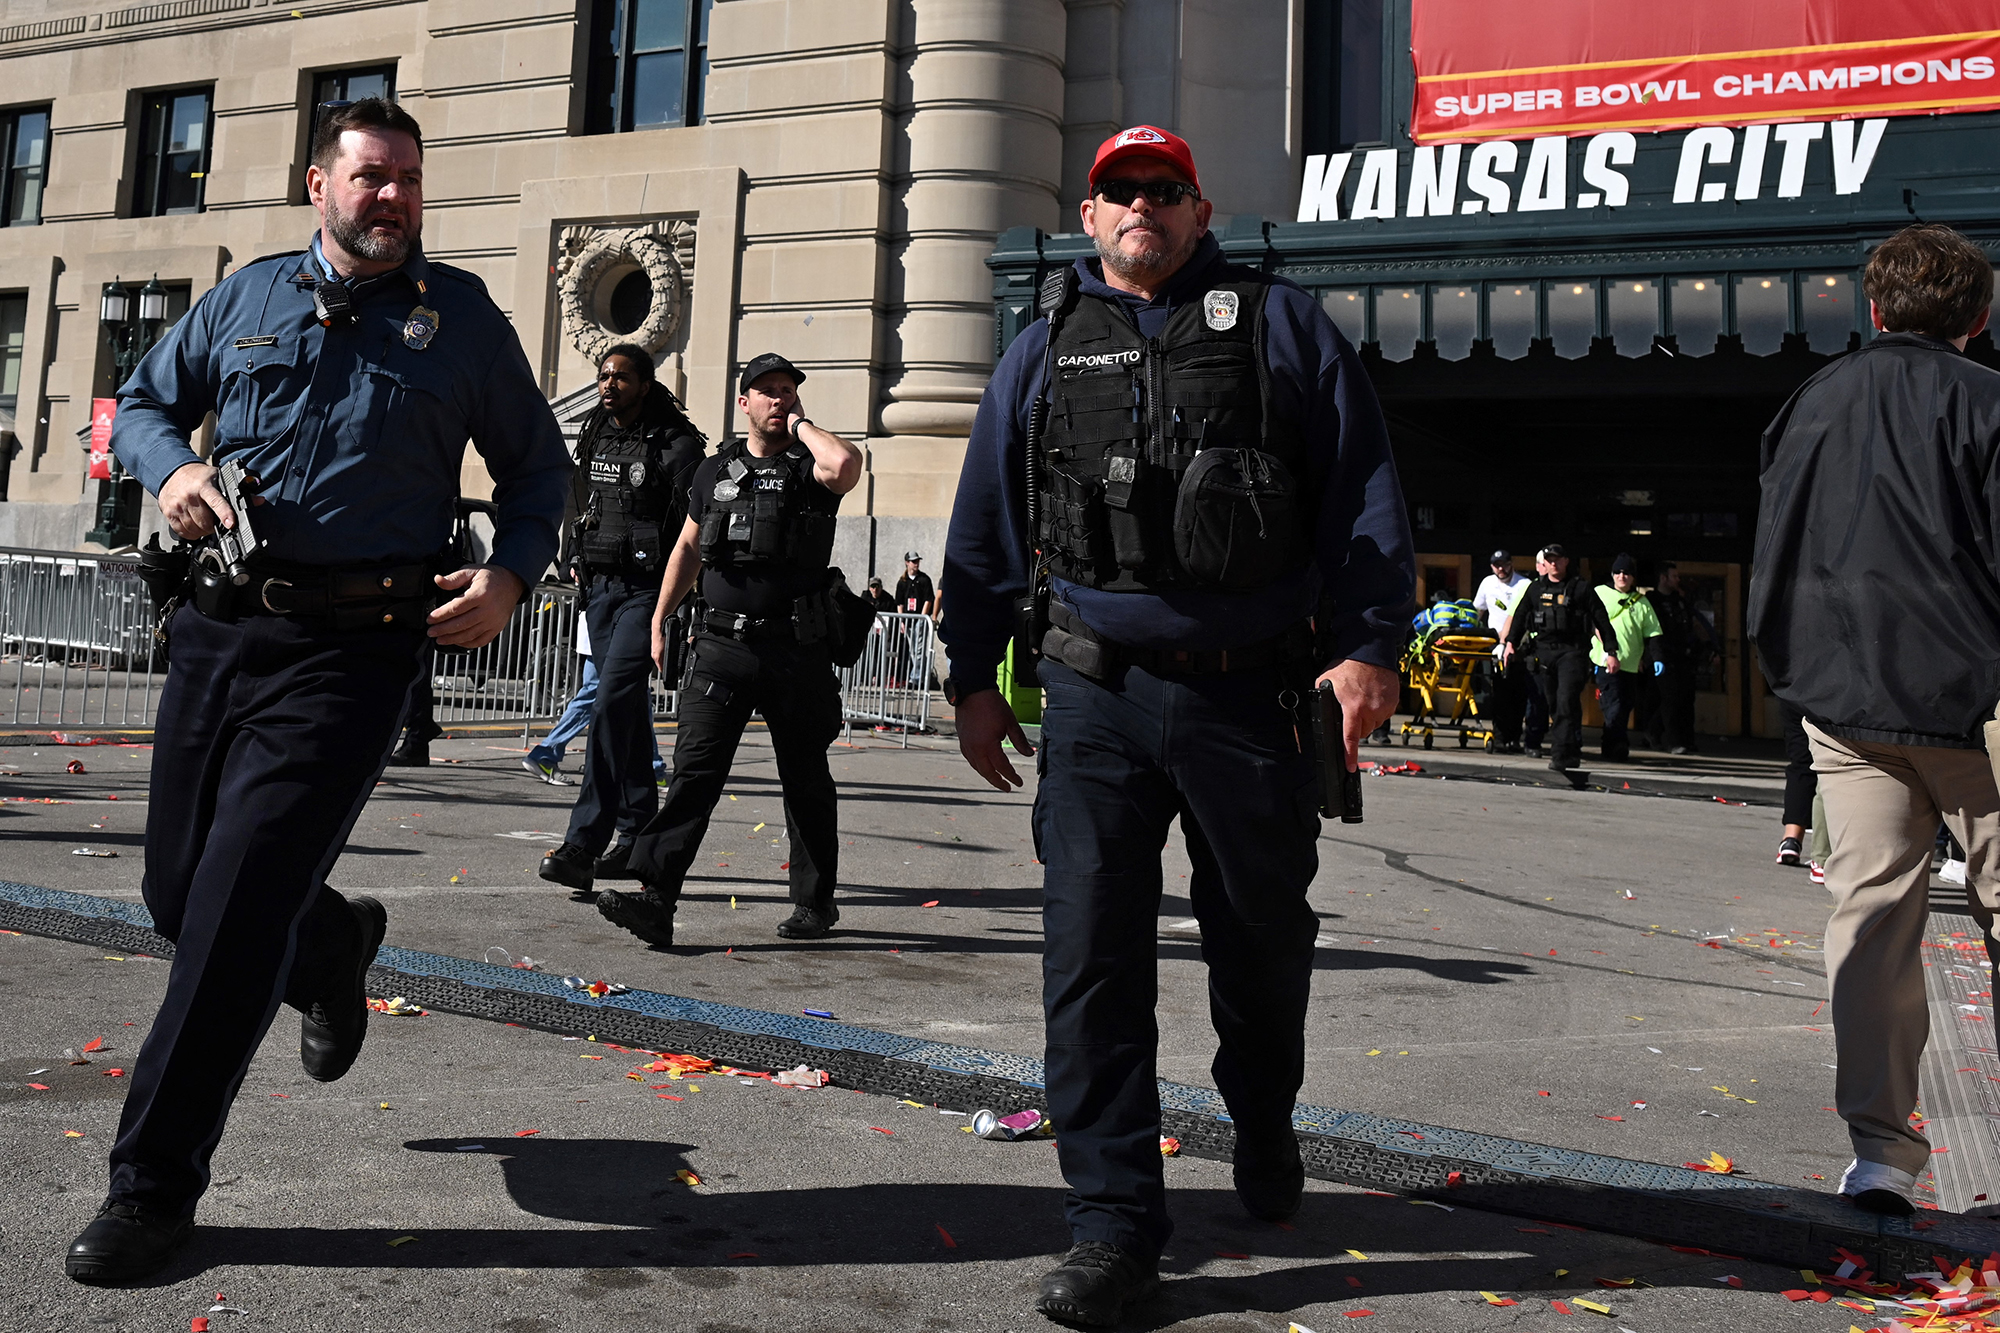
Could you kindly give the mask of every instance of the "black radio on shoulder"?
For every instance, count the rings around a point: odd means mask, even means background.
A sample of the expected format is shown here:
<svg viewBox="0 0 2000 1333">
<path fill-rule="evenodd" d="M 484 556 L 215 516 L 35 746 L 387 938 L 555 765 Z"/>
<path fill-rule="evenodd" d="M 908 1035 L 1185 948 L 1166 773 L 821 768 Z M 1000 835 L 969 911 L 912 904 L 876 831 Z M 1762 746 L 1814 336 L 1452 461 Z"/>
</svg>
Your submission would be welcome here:
<svg viewBox="0 0 2000 1333">
<path fill-rule="evenodd" d="M 315 283 L 313 287 L 313 301 L 316 318 L 324 326 L 351 325 L 356 319 L 352 294 L 344 282 L 336 278 Z"/>
</svg>

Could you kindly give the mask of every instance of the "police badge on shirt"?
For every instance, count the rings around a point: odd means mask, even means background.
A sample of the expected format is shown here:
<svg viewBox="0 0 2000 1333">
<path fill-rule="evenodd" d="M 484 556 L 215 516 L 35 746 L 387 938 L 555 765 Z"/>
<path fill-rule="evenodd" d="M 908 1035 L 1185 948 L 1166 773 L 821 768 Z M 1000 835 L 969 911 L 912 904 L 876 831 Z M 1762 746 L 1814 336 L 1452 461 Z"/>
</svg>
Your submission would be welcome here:
<svg viewBox="0 0 2000 1333">
<path fill-rule="evenodd" d="M 406 347 L 419 351 L 425 350 L 438 331 L 440 320 L 439 312 L 419 303 L 406 318 L 401 334 Z"/>
</svg>

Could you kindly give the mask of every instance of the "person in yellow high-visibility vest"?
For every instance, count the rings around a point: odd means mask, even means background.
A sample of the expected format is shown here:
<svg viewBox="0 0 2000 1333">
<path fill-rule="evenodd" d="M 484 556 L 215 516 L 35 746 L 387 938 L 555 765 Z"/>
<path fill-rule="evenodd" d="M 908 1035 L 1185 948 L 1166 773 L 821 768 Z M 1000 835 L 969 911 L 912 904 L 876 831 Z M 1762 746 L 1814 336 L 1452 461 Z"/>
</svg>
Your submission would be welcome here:
<svg viewBox="0 0 2000 1333">
<path fill-rule="evenodd" d="M 1593 636 L 1592 660 L 1603 722 L 1600 757 L 1609 763 L 1629 759 L 1628 729 L 1642 680 L 1662 672 L 1659 641 L 1663 630 L 1650 602 L 1637 586 L 1637 561 L 1628 553 L 1620 553 L 1612 563 L 1612 585 L 1594 588 L 1613 627 L 1616 643 L 1607 647 L 1599 634 Z M 1611 656 L 1616 658 L 1616 669 L 1607 670 Z"/>
</svg>

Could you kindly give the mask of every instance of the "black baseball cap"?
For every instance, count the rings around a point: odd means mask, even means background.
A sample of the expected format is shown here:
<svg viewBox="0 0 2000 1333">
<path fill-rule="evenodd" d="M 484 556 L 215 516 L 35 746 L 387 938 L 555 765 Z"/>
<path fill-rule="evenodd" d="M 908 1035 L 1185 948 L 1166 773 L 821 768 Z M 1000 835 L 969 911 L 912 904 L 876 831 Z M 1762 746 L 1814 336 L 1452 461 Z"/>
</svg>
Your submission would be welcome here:
<svg viewBox="0 0 2000 1333">
<path fill-rule="evenodd" d="M 1550 543 L 1540 549 L 1539 558 L 1550 561 L 1558 559 L 1567 558 L 1567 552 L 1560 543 Z"/>
<path fill-rule="evenodd" d="M 1623 573 L 1636 575 L 1638 571 L 1638 563 L 1635 557 L 1628 553 L 1620 553 L 1613 560 L 1610 567 L 1610 571 L 1613 575 Z"/>
<path fill-rule="evenodd" d="M 775 371 L 784 373 L 793 379 L 794 384 L 802 383 L 806 376 L 784 357 L 774 352 L 768 352 L 759 355 L 745 365 L 739 379 L 739 394 L 745 393 L 753 382 L 764 375 Z"/>
<path fill-rule="evenodd" d="M 1512 558 L 1510 552 L 1504 549 L 1495 549 L 1489 558 L 1489 565 L 1500 565 L 1511 564 Z"/>
</svg>

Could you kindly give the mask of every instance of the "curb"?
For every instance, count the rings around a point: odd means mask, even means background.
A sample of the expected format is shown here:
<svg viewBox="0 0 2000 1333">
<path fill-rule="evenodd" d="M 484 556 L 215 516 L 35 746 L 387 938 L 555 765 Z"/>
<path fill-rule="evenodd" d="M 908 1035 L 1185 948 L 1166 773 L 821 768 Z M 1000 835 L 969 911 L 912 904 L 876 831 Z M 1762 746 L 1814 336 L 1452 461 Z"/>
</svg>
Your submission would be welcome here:
<svg viewBox="0 0 2000 1333">
<path fill-rule="evenodd" d="M 1879 1274 L 1897 1275 L 1984 1258 L 2000 1247 L 2000 1223 L 1941 1212 L 1894 1220 L 1862 1212 L 1833 1195 L 1301 1103 L 1293 1114 L 1308 1175 L 1324 1180 L 1453 1203 L 1790 1267 L 1823 1269 L 1843 1247 Z M 567 1034 L 589 1034 L 642 1049 L 684 1052 L 749 1068 L 780 1070 L 803 1063 L 826 1069 L 839 1086 L 966 1109 L 986 1106 L 1002 1113 L 1046 1106 L 1039 1059 L 956 1046 L 848 1025 L 639 990 L 597 998 L 569 991 L 556 976 L 386 946 L 369 972 L 371 990 L 401 995 L 440 1011 Z M 0 928 L 131 952 L 170 957 L 174 947 L 150 930 L 150 916 L 136 904 L 0 881 Z M 1222 1100 L 1214 1090 L 1162 1081 L 1163 1132 L 1179 1137 L 1188 1155 L 1229 1162 L 1235 1137 Z"/>
</svg>

